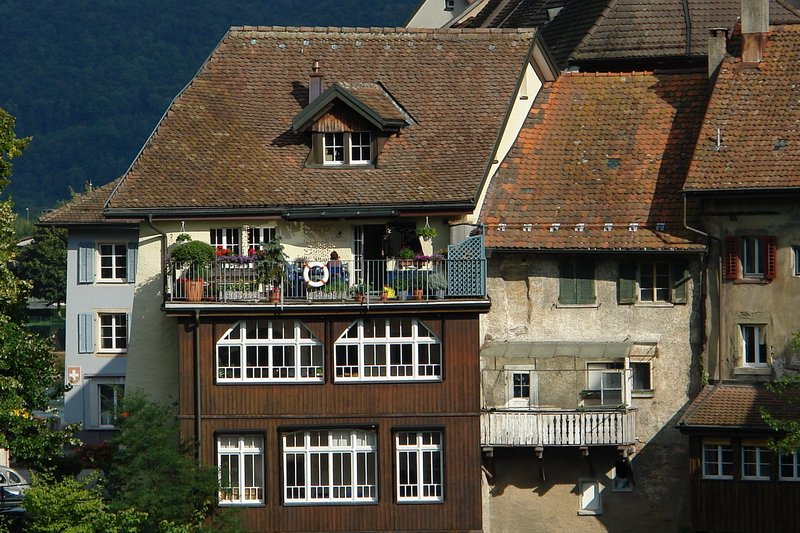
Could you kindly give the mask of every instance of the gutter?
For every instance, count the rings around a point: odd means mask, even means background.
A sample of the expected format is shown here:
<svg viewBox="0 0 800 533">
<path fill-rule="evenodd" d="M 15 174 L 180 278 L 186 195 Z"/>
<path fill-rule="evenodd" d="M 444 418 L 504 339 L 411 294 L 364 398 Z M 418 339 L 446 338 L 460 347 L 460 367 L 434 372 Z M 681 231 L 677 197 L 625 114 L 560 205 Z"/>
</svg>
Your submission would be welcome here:
<svg viewBox="0 0 800 533">
<path fill-rule="evenodd" d="M 200 364 L 200 311 L 195 309 L 194 316 L 194 345 L 193 349 L 194 353 L 194 377 L 195 407 L 194 411 L 195 447 L 195 456 L 198 466 L 201 462 L 201 387 Z"/>
<path fill-rule="evenodd" d="M 168 245 L 166 232 L 165 232 L 153 224 L 153 215 L 148 215 L 146 220 L 149 227 L 161 236 L 161 253 L 160 270 L 162 277 L 162 290 L 165 290 L 164 295 L 166 298 L 166 279 L 165 268 L 167 256 L 167 249 Z"/>
<path fill-rule="evenodd" d="M 717 293 L 718 326 L 717 330 L 717 361 L 714 379 L 721 382 L 722 340 L 723 325 L 722 288 L 722 239 L 700 230 L 689 225 L 687 219 L 687 195 L 684 191 L 683 198 L 683 222 L 684 228 L 695 233 L 705 237 L 709 241 L 714 240 L 719 244 L 720 252 L 717 263 L 717 275 L 716 279 Z M 705 279 L 703 285 L 706 288 L 708 281 L 707 277 L 708 267 L 708 262 L 710 258 L 710 253 L 705 258 L 702 275 Z"/>
</svg>

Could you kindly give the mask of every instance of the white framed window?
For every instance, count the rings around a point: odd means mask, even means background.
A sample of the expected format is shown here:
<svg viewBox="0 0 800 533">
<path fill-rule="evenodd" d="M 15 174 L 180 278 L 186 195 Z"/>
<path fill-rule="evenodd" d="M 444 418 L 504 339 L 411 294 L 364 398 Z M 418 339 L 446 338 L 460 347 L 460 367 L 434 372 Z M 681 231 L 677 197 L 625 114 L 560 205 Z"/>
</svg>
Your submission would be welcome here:
<svg viewBox="0 0 800 533">
<path fill-rule="evenodd" d="M 242 505 L 263 504 L 265 500 L 264 495 L 264 438 L 260 435 L 219 435 L 217 439 L 217 463 L 219 470 L 219 499 L 221 505 Z"/>
<path fill-rule="evenodd" d="M 587 405 L 618 406 L 626 403 L 626 397 L 624 371 L 622 367 L 622 363 L 612 362 L 589 362 L 587 365 L 587 387 L 583 394 L 584 399 Z"/>
<path fill-rule="evenodd" d="M 743 325 L 740 325 L 742 343 L 742 352 L 741 354 L 742 366 L 759 367 L 764 367 L 768 366 L 767 342 L 766 337 L 766 329 L 764 325 Z"/>
<path fill-rule="evenodd" d="M 702 470 L 702 477 L 706 479 L 733 479 L 733 450 L 730 442 L 723 443 L 703 442 Z"/>
<path fill-rule="evenodd" d="M 369 318 L 355 321 L 337 340 L 334 347 L 335 363 L 335 380 L 340 381 L 437 381 L 441 379 L 442 371 L 442 348 L 440 340 L 420 321 L 410 318 Z"/>
<path fill-rule="evenodd" d="M 779 460 L 779 479 L 787 481 L 800 481 L 800 461 L 797 453 L 791 454 L 781 454 Z"/>
<path fill-rule="evenodd" d="M 436 502 L 443 501 L 444 496 L 443 491 L 444 486 L 443 475 L 443 436 L 441 431 L 403 431 L 395 433 L 397 502 Z"/>
<path fill-rule="evenodd" d="M 127 243 L 100 243 L 98 246 L 100 280 L 106 282 L 112 281 L 127 282 L 128 276 L 127 266 L 128 260 L 128 247 Z"/>
<path fill-rule="evenodd" d="M 455 0 L 444 0 L 444 10 L 447 11 L 452 11 L 454 10 L 454 6 Z"/>
<path fill-rule="evenodd" d="M 670 280 L 670 263 L 662 262 L 644 262 L 639 264 L 639 302 L 669 302 L 671 285 Z"/>
<path fill-rule="evenodd" d="M 328 165 L 339 165 L 344 164 L 345 160 L 344 139 L 344 132 L 330 132 L 328 133 L 323 133 L 323 164 Z"/>
<path fill-rule="evenodd" d="M 128 318 L 126 313 L 98 313 L 100 325 L 100 351 L 108 353 L 123 353 L 127 351 L 128 343 Z"/>
<path fill-rule="evenodd" d="M 350 164 L 367 164 L 372 161 L 371 152 L 371 132 L 351 132 L 350 137 L 351 144 L 350 151 L 351 156 L 350 159 Z"/>
<path fill-rule="evenodd" d="M 297 320 L 279 320 L 254 319 L 239 321 L 223 335 L 216 344 L 217 383 L 234 382 L 274 382 L 297 381 L 322 382 L 324 378 L 323 363 L 323 344 L 311 332 L 307 327 Z"/>
<path fill-rule="evenodd" d="M 764 277 L 764 243 L 763 239 L 756 237 L 742 237 L 740 242 L 741 250 L 740 249 L 743 275 L 746 277 Z"/>
<path fill-rule="evenodd" d="M 507 407 L 513 407 L 526 408 L 538 404 L 538 379 L 533 367 L 521 365 L 506 365 L 504 368 L 506 381 Z"/>
<path fill-rule="evenodd" d="M 264 245 L 276 237 L 276 227 L 247 227 L 247 242 L 250 249 L 254 250 L 260 250 Z"/>
<path fill-rule="evenodd" d="M 327 503 L 360 503 L 377 501 L 377 453 L 376 432 L 371 430 L 346 429 L 342 430 L 303 430 L 283 434 L 283 475 L 284 501 L 288 504 Z"/>
<path fill-rule="evenodd" d="M 753 446 L 743 445 L 741 449 L 742 451 L 742 479 L 747 480 L 770 480 L 770 471 L 771 453 L 766 447 L 760 446 Z"/>
<path fill-rule="evenodd" d="M 240 255 L 240 228 L 212 228 L 210 231 L 210 244 L 216 248 L 229 251 L 233 255 Z"/>
<path fill-rule="evenodd" d="M 87 391 L 86 400 L 88 402 L 87 417 L 83 424 L 89 428 L 112 429 L 116 426 L 116 421 L 121 410 L 124 397 L 124 377 L 92 376 L 87 378 L 85 387 Z"/>
<path fill-rule="evenodd" d="M 590 516 L 603 514 L 602 493 L 602 486 L 598 480 L 579 480 L 580 496 L 580 506 L 578 512 L 579 515 L 586 515 Z"/>
</svg>

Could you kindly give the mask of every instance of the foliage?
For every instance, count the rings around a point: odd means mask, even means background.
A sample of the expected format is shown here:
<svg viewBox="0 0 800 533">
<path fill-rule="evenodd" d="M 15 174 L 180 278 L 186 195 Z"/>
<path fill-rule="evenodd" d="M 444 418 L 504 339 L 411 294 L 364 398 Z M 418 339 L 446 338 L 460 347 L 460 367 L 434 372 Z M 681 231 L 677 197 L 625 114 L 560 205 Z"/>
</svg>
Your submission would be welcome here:
<svg viewBox="0 0 800 533">
<path fill-rule="evenodd" d="M 440 272 L 434 272 L 429 275 L 428 280 L 428 285 L 431 290 L 441 290 L 446 289 L 448 284 L 446 276 Z"/>
<path fill-rule="evenodd" d="M 392 287 L 398 292 L 403 292 L 408 290 L 408 280 L 407 276 L 400 275 L 394 278 L 392 282 Z"/>
<path fill-rule="evenodd" d="M 270 283 L 275 287 L 279 286 L 281 281 L 285 281 L 287 277 L 288 257 L 284 252 L 284 247 L 281 242 L 281 235 L 276 235 L 275 237 L 263 245 L 262 249 L 256 252 L 257 261 L 260 275 L 263 282 Z"/>
<path fill-rule="evenodd" d="M 127 532 L 134 533 L 139 531 L 146 518 L 146 514 L 130 508 L 114 511 L 102 500 L 102 483 L 91 483 L 94 479 L 87 484 L 69 477 L 56 481 L 51 475 L 35 475 L 33 486 L 26 492 L 23 504 L 29 517 L 26 531 L 33 533 L 97 533 L 101 532 L 120 533 Z"/>
<path fill-rule="evenodd" d="M 23 247 L 18 256 L 17 274 L 23 279 L 27 280 L 32 283 L 31 295 L 46 301 L 48 304 L 64 302 L 66 298 L 67 256 L 67 232 L 63 228 L 37 227 L 33 236 L 34 242 L 27 246 Z"/>
<path fill-rule="evenodd" d="M 422 237 L 425 241 L 429 241 L 436 237 L 437 233 L 436 228 L 427 225 L 416 229 L 417 237 Z"/>
<path fill-rule="evenodd" d="M 193 265 L 201 265 L 215 261 L 215 250 L 213 246 L 202 241 L 195 241 L 191 240 L 189 241 L 180 243 L 175 246 L 171 252 L 172 259 L 178 262 L 190 263 Z"/>
<path fill-rule="evenodd" d="M 188 448 L 179 443 L 177 414 L 175 408 L 149 401 L 143 394 L 134 392 L 126 395 L 123 404 L 123 412 L 117 424 L 120 430 L 112 442 L 118 447 L 109 474 L 108 493 L 111 501 L 110 508 L 116 511 L 132 508 L 147 514 L 142 531 L 198 531 L 207 516 L 212 515 L 216 507 L 218 483 L 216 469 L 198 466 L 188 452 Z"/>
<path fill-rule="evenodd" d="M 761 406 L 760 413 L 765 422 L 774 430 L 785 434 L 782 438 L 771 441 L 771 448 L 775 451 L 781 453 L 792 453 L 800 451 L 800 421 L 781 417 Z M 786 406 L 800 412 L 800 374 L 788 374 L 766 385 L 768 389 L 779 396 L 786 404 Z"/>
<path fill-rule="evenodd" d="M 399 250 L 398 254 L 398 258 L 406 260 L 407 259 L 413 259 L 415 256 L 414 252 L 409 248 L 407 247 L 403 247 Z"/>
<path fill-rule="evenodd" d="M 356 295 L 365 295 L 369 290 L 369 286 L 364 283 L 360 283 L 353 285 L 350 289 L 351 294 L 355 296 Z"/>
</svg>

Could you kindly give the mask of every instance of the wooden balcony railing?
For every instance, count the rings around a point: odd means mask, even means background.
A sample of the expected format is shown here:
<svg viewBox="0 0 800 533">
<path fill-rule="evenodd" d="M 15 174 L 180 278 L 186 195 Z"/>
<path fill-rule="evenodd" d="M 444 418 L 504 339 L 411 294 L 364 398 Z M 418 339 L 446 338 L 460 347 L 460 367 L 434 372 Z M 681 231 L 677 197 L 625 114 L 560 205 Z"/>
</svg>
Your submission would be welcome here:
<svg viewBox="0 0 800 533">
<path fill-rule="evenodd" d="M 584 412 L 566 411 L 509 411 L 489 411 L 481 414 L 481 441 L 483 446 L 576 446 L 626 445 L 635 443 L 635 410 L 616 411 L 588 411 Z"/>
</svg>

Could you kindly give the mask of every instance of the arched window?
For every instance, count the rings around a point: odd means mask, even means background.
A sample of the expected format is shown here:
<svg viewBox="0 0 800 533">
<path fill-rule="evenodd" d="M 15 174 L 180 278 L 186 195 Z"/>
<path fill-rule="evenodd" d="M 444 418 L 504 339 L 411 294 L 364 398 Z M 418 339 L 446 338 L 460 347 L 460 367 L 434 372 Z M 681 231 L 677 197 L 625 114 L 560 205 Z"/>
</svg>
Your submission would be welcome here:
<svg viewBox="0 0 800 533">
<path fill-rule="evenodd" d="M 216 346 L 216 360 L 217 382 L 274 382 L 301 381 L 322 382 L 324 377 L 323 352 L 323 345 L 301 321 L 287 320 L 248 319 L 238 322 L 221 337 Z"/>
</svg>

